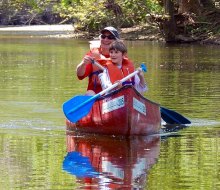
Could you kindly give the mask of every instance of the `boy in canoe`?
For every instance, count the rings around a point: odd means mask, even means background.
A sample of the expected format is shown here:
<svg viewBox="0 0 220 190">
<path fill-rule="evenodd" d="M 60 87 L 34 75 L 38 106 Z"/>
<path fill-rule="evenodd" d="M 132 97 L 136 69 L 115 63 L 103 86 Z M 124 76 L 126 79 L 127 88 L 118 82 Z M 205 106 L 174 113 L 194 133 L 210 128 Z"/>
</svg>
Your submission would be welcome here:
<svg viewBox="0 0 220 190">
<path fill-rule="evenodd" d="M 120 80 L 130 74 L 134 72 L 135 70 L 133 63 L 126 57 L 127 51 L 127 49 L 124 43 L 120 40 L 116 40 L 110 44 L 109 48 L 109 52 L 110 60 L 106 61 L 105 67 L 107 68 L 108 75 L 112 84 Z M 129 84 L 133 84 L 137 91 L 141 93 L 147 91 L 147 87 L 142 69 L 140 68 L 139 67 L 139 72 L 132 78 L 122 84 L 122 85 Z"/>
</svg>

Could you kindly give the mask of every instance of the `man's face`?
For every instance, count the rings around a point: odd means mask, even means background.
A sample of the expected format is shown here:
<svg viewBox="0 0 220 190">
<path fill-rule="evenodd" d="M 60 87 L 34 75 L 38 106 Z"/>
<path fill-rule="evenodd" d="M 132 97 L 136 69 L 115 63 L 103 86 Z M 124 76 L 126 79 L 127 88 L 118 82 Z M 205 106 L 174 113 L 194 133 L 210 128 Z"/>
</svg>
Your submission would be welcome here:
<svg viewBox="0 0 220 190">
<path fill-rule="evenodd" d="M 101 42 L 101 47 L 107 49 L 108 49 L 110 44 L 115 40 L 116 40 L 114 36 L 114 34 L 113 36 L 110 32 L 106 31 L 105 32 L 101 34 L 100 38 Z"/>
</svg>

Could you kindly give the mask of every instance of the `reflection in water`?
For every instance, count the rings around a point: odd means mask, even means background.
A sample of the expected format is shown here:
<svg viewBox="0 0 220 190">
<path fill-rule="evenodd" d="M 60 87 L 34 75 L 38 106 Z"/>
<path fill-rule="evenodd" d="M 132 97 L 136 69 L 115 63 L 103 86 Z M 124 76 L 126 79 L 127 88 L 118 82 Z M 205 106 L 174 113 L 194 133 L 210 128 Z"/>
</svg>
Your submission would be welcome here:
<svg viewBox="0 0 220 190">
<path fill-rule="evenodd" d="M 63 162 L 63 169 L 67 172 L 77 177 L 77 182 L 83 185 L 82 189 L 115 189 L 120 188 L 127 189 L 142 188 L 146 186 L 147 172 L 156 162 L 160 152 L 160 136 L 155 136 L 143 137 L 139 136 L 128 138 L 105 136 L 101 136 L 87 135 L 79 136 L 76 134 L 67 134 L 67 150 L 68 152 Z"/>
</svg>

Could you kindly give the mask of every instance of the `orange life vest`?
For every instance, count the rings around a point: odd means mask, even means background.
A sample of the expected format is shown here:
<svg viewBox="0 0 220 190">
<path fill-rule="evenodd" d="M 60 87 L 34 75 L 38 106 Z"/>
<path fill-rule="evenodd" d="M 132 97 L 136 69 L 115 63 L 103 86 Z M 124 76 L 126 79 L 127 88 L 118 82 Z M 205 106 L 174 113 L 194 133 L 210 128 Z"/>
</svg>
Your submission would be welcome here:
<svg viewBox="0 0 220 190">
<path fill-rule="evenodd" d="M 133 63 L 128 59 L 126 58 L 124 58 L 122 62 L 122 68 L 119 68 L 110 61 L 108 61 L 106 62 L 106 66 L 108 70 L 109 76 L 112 83 L 112 84 L 119 80 L 120 80 L 130 74 L 134 72 L 135 70 Z M 132 83 L 134 86 L 134 78 L 130 78 L 129 80 L 122 84 Z"/>
</svg>

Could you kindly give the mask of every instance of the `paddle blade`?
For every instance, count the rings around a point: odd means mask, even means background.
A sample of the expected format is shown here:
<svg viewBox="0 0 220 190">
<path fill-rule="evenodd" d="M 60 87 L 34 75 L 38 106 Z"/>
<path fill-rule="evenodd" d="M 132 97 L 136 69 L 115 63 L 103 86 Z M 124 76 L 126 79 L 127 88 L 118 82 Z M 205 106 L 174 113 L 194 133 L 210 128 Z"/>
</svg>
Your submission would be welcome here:
<svg viewBox="0 0 220 190">
<path fill-rule="evenodd" d="M 140 66 L 143 72 L 147 72 L 147 68 L 145 64 L 143 63 L 142 62 L 141 66 Z"/>
<path fill-rule="evenodd" d="M 88 177 L 94 177 L 98 175 L 99 173 L 95 171 L 95 170 L 92 165 L 88 157 L 82 156 L 83 155 L 79 152 L 73 151 L 75 152 L 71 152 L 67 153 L 67 154 L 63 162 L 63 170 L 71 174 L 76 176 L 77 177 L 81 178 Z"/>
<path fill-rule="evenodd" d="M 161 115 L 162 118 L 166 123 L 171 124 L 190 124 L 191 122 L 186 118 L 180 114 L 172 110 L 162 107 L 160 107 Z"/>
<path fill-rule="evenodd" d="M 67 101 L 63 104 L 63 111 L 65 115 L 68 120 L 74 123 L 76 122 L 85 116 L 89 113 L 96 99 L 92 96 L 87 96 L 79 95 L 81 96 L 76 96 L 71 99 Z"/>
</svg>

